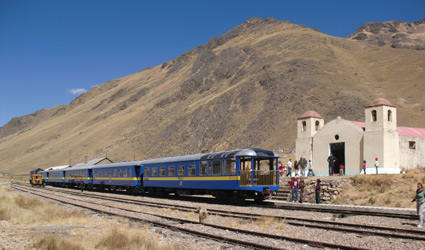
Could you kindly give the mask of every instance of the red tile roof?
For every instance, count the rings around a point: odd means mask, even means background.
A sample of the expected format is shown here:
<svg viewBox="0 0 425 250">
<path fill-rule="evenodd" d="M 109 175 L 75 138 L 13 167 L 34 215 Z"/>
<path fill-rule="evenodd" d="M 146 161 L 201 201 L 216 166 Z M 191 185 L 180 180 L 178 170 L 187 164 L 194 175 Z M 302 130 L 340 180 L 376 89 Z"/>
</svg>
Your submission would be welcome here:
<svg viewBox="0 0 425 250">
<path fill-rule="evenodd" d="M 315 111 L 311 110 L 306 112 L 302 115 L 302 116 L 297 119 L 314 118 L 324 119 Z"/>
<path fill-rule="evenodd" d="M 417 137 L 425 137 L 425 128 L 420 128 L 402 127 L 397 127 L 397 131 L 398 131 L 400 136 Z M 365 127 L 365 122 L 351 121 L 355 124 L 359 126 L 364 129 Z"/>
<path fill-rule="evenodd" d="M 387 100 L 383 98 L 379 98 L 375 100 L 371 103 L 370 103 L 369 107 L 384 106 L 382 105 L 393 107 L 395 106 L 393 105 Z"/>
</svg>

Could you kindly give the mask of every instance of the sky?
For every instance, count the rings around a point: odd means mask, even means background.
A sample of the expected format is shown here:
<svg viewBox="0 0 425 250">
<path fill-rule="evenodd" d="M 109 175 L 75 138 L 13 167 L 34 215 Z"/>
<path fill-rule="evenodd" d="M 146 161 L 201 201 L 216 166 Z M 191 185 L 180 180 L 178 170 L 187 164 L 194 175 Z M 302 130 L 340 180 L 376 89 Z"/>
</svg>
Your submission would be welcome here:
<svg viewBox="0 0 425 250">
<path fill-rule="evenodd" d="M 412 22 L 425 18 L 425 0 L 320 0 L 290 0 L 214 0 L 154 0 L 0 0 L 0 127 L 5 125 L 11 119 L 63 104 L 68 104 L 79 95 L 104 82 L 135 73 L 147 67 L 154 67 L 170 60 L 193 48 L 206 43 L 213 37 L 218 37 L 238 25 L 253 17 L 273 18 L 318 29 L 331 36 L 345 37 L 355 32 L 358 27 L 368 22 L 381 22 L 395 20 Z"/>
</svg>

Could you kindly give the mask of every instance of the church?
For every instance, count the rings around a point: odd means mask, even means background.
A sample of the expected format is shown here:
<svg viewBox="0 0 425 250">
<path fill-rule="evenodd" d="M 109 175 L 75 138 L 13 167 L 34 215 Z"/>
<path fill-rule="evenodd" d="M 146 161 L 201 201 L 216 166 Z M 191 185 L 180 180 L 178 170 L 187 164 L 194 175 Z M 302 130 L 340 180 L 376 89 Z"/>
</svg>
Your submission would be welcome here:
<svg viewBox="0 0 425 250">
<path fill-rule="evenodd" d="M 325 124 L 324 120 L 316 111 L 307 111 L 297 119 L 296 159 L 302 157 L 312 161 L 315 174 L 320 177 L 329 175 L 327 158 L 332 154 L 336 157 L 333 172 L 339 175 L 339 168 L 342 163 L 345 167 L 345 175 L 352 175 L 360 174 L 364 161 L 366 161 L 366 174 L 376 174 L 375 163 L 376 158 L 378 163 L 378 174 L 396 174 L 404 170 L 425 167 L 425 128 L 397 127 L 397 108 L 385 99 L 379 98 L 365 108 L 365 122 L 343 120 L 340 116 Z"/>
</svg>

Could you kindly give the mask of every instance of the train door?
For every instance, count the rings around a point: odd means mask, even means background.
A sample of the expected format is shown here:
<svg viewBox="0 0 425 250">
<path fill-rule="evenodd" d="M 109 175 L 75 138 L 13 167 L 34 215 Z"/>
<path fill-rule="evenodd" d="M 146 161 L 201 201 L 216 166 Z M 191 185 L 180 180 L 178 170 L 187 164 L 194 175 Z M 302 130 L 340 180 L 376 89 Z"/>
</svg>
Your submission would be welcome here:
<svg viewBox="0 0 425 250">
<path fill-rule="evenodd" d="M 252 157 L 241 157 L 239 158 L 240 164 L 240 180 L 241 186 L 252 186 Z"/>
</svg>

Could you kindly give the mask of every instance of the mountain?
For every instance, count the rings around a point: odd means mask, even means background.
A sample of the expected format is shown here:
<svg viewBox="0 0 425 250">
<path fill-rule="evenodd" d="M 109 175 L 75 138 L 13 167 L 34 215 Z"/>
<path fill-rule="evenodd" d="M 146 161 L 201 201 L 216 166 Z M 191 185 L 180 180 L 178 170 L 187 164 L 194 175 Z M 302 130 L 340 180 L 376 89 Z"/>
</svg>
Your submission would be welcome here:
<svg viewBox="0 0 425 250">
<path fill-rule="evenodd" d="M 385 22 L 371 22 L 363 25 L 358 28 L 355 33 L 349 36 L 349 39 L 367 41 L 375 45 L 397 48 L 401 48 L 421 50 L 425 50 L 425 18 L 413 23 L 403 22 L 398 20 Z"/>
<path fill-rule="evenodd" d="M 197 47 L 168 62 L 103 84 L 78 97 L 71 104 L 58 106 L 14 119 L 0 129 L 0 172 L 13 173 L 27 173 L 30 169 L 77 163 L 88 159 L 106 156 L 114 161 L 123 161 L 249 147 L 258 147 L 276 150 L 293 148 L 296 137 L 296 121 L 306 110 L 315 110 L 328 121 L 340 116 L 349 120 L 364 121 L 364 106 L 381 96 L 398 107 L 398 120 L 400 126 L 422 127 L 425 122 L 425 102 L 423 85 L 425 62 L 425 50 L 395 49 L 388 46 L 378 46 L 365 41 L 330 36 L 304 26 L 272 19 L 253 18 L 218 37 L 211 38 L 208 43 Z"/>
</svg>

